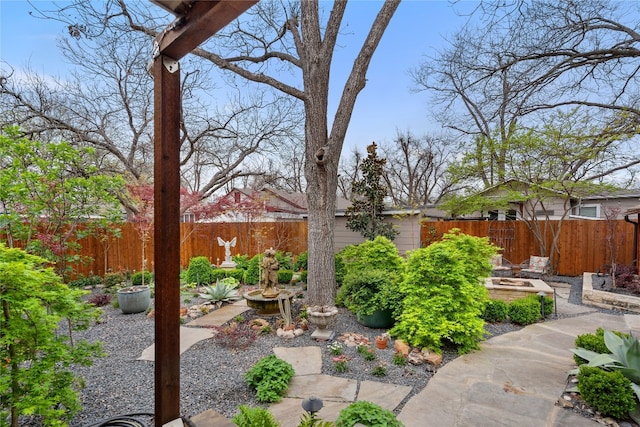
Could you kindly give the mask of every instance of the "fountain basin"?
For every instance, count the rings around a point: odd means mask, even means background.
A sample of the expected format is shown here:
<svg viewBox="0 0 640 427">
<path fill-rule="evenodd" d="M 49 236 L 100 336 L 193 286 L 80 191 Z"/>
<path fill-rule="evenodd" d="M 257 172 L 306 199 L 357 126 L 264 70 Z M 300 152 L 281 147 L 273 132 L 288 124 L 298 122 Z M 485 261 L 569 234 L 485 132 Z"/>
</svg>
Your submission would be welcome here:
<svg viewBox="0 0 640 427">
<path fill-rule="evenodd" d="M 485 286 L 489 291 L 490 298 L 496 300 L 503 300 L 508 303 L 516 299 L 523 298 L 531 294 L 535 295 L 542 291 L 549 296 L 553 295 L 553 289 L 543 281 L 538 279 L 505 278 L 499 277 L 490 277 L 485 280 Z"/>
<path fill-rule="evenodd" d="M 271 316 L 280 314 L 278 300 L 288 299 L 291 303 L 295 294 L 294 292 L 281 289 L 278 295 L 273 298 L 265 298 L 262 294 L 260 289 L 248 292 L 243 295 L 246 300 L 248 306 L 256 310 L 256 314 L 263 316 Z"/>
</svg>

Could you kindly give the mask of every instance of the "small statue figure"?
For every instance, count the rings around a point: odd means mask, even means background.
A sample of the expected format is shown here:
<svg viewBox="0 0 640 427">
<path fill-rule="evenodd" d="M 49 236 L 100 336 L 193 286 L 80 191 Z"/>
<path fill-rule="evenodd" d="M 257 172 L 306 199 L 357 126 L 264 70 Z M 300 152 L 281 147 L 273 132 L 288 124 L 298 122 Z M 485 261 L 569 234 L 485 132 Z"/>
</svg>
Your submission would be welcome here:
<svg viewBox="0 0 640 427">
<path fill-rule="evenodd" d="M 264 257 L 262 263 L 262 270 L 263 268 L 262 279 L 263 285 L 262 296 L 266 298 L 275 298 L 279 293 L 279 289 L 277 288 L 278 282 L 278 277 L 279 263 L 275 256 L 276 252 L 271 248 L 265 251 Z"/>
<path fill-rule="evenodd" d="M 230 262 L 232 261 L 231 256 L 231 252 L 230 248 L 236 246 L 236 240 L 235 236 L 231 241 L 225 241 L 221 238 L 219 237 L 217 238 L 219 246 L 224 246 L 225 248 L 225 262 Z"/>
</svg>

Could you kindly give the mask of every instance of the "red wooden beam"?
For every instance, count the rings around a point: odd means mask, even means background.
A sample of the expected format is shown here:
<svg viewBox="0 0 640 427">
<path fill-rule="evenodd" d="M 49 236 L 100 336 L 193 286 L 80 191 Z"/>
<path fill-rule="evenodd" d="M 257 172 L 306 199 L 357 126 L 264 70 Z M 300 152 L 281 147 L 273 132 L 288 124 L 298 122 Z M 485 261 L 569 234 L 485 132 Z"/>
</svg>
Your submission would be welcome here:
<svg viewBox="0 0 640 427">
<path fill-rule="evenodd" d="M 179 221 L 180 209 L 180 124 L 180 74 L 177 62 L 161 55 L 154 59 L 154 132 L 155 136 L 154 149 L 154 235 L 155 301 L 155 425 L 158 427 L 180 417 L 180 329 L 179 311 L 180 307 L 180 225 Z"/>
<path fill-rule="evenodd" d="M 185 15 L 180 16 L 174 29 L 165 32 L 156 38 L 160 53 L 175 59 L 180 59 L 197 47 L 256 3 L 259 0 L 219 0 L 217 1 L 196 1 Z"/>
<path fill-rule="evenodd" d="M 186 13 L 178 18 L 179 24 L 164 32 L 153 42 L 158 44 L 153 65 L 154 87 L 154 260 L 156 287 L 155 292 L 155 426 L 159 427 L 180 417 L 180 319 L 179 315 L 180 303 L 179 281 L 180 261 L 180 111 L 180 73 L 177 61 L 190 52 L 258 1 L 256 0 L 220 0 L 216 1 L 195 1 Z"/>
</svg>

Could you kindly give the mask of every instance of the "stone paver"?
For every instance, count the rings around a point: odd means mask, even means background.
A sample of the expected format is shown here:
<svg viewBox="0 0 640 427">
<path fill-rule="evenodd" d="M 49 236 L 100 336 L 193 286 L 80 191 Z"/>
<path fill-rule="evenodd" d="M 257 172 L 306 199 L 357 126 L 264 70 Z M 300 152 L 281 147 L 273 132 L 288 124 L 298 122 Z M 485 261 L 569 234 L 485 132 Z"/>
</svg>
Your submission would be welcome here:
<svg viewBox="0 0 640 427">
<path fill-rule="evenodd" d="M 210 409 L 202 413 L 195 416 L 190 419 L 194 426 L 199 427 L 238 427 L 230 420 L 229 420 L 220 414 Z"/>
<path fill-rule="evenodd" d="M 393 411 L 406 397 L 411 392 L 412 387 L 372 381 L 362 381 L 360 384 L 356 400 L 365 400 L 377 404 L 386 409 Z"/>
<path fill-rule="evenodd" d="M 290 383 L 287 396 L 304 399 L 312 395 L 317 397 L 325 401 L 333 401 L 352 402 L 356 400 L 358 386 L 358 382 L 355 380 L 321 374 L 298 376 L 293 377 Z"/>
<path fill-rule="evenodd" d="M 246 300 L 242 300 L 231 304 L 225 305 L 205 315 L 191 321 L 186 325 L 194 327 L 199 327 L 220 326 L 237 316 L 252 309 L 246 305 Z"/>
<path fill-rule="evenodd" d="M 193 328 L 184 326 L 180 326 L 180 355 L 196 343 L 205 339 L 211 338 L 214 332 L 212 329 L 202 328 Z M 155 344 L 152 344 L 143 351 L 141 356 L 137 360 L 155 361 Z"/>
<path fill-rule="evenodd" d="M 282 401 L 270 406 L 269 410 L 273 414 L 275 419 L 280 423 L 281 427 L 297 427 L 304 412 L 301 405 L 303 399 L 289 398 L 284 398 Z M 339 412 L 347 406 L 351 402 L 323 401 L 323 408 L 318 412 L 318 416 L 325 421 L 334 421 L 337 419 Z"/>
<path fill-rule="evenodd" d="M 273 349 L 275 355 L 279 358 L 291 364 L 292 365 L 296 376 L 322 373 L 322 359 L 321 348 L 317 346 L 310 346 L 306 347 L 277 347 Z"/>
</svg>

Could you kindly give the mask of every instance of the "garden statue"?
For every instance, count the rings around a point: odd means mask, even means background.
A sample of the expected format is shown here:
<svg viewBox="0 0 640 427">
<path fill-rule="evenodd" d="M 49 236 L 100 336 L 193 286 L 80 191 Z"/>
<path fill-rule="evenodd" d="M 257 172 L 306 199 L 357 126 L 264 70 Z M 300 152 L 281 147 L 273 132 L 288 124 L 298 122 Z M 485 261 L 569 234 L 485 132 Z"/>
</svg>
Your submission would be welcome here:
<svg viewBox="0 0 640 427">
<path fill-rule="evenodd" d="M 224 246 L 225 250 L 225 257 L 224 262 L 219 266 L 222 268 L 230 268 L 232 269 L 236 267 L 236 263 L 231 259 L 231 247 L 236 247 L 236 237 L 229 241 L 225 241 L 219 237 L 217 238 L 219 246 Z"/>
<path fill-rule="evenodd" d="M 262 284 L 263 288 L 261 293 L 264 298 L 273 298 L 277 297 L 279 293 L 278 284 L 278 277 L 279 263 L 275 256 L 276 252 L 271 248 L 265 251 L 264 257 L 262 263 Z"/>
</svg>

